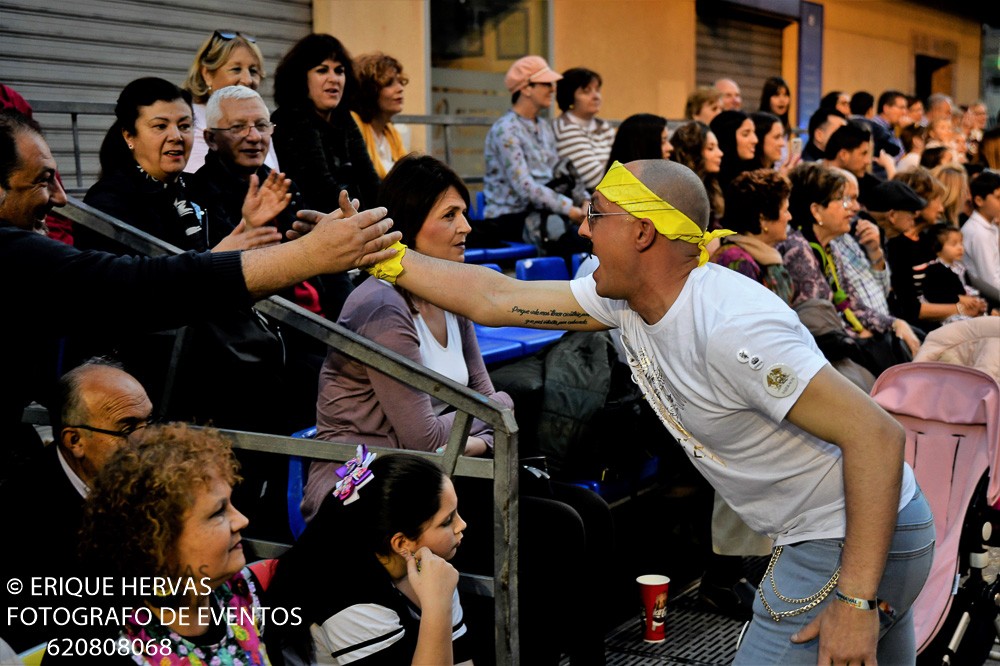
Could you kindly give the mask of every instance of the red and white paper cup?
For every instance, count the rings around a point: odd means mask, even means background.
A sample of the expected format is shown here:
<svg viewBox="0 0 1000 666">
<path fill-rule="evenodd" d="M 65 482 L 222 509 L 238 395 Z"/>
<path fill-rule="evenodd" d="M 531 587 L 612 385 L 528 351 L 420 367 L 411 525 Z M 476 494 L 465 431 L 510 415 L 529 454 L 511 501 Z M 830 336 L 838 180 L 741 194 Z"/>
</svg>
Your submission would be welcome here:
<svg viewBox="0 0 1000 666">
<path fill-rule="evenodd" d="M 659 643 L 665 641 L 665 623 L 667 611 L 666 607 L 670 578 L 662 575 L 641 575 L 636 580 L 639 585 L 642 604 L 642 612 L 641 616 L 643 632 L 643 641 L 650 643 Z"/>
</svg>

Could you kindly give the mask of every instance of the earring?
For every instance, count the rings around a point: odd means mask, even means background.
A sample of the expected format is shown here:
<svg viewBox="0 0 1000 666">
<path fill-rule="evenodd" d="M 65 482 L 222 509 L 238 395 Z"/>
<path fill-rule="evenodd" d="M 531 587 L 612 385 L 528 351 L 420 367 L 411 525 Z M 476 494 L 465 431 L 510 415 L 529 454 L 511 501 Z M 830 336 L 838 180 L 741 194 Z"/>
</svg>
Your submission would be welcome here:
<svg viewBox="0 0 1000 666">
<path fill-rule="evenodd" d="M 768 231 L 768 229 L 766 225 L 761 225 L 762 233 L 766 234 Z"/>
<path fill-rule="evenodd" d="M 575 109 L 575 104 L 570 104 L 569 107 L 570 111 L 571 110 Z"/>
<path fill-rule="evenodd" d="M 129 149 L 129 150 L 133 150 L 134 148 L 133 144 L 129 143 L 127 144 Z"/>
</svg>

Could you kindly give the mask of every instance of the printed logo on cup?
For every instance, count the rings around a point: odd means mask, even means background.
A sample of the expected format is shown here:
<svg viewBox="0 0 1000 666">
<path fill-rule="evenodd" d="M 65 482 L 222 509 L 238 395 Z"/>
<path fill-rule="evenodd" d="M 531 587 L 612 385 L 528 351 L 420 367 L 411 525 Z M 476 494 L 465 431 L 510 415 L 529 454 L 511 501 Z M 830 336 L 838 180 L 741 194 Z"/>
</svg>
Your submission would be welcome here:
<svg viewBox="0 0 1000 666">
<path fill-rule="evenodd" d="M 670 577 L 659 575 L 643 575 L 636 579 L 640 587 L 640 593 L 642 601 L 642 609 L 641 613 L 643 628 L 643 640 L 652 643 L 657 643 L 665 641 L 665 623 L 667 612 L 667 602 Z"/>
</svg>

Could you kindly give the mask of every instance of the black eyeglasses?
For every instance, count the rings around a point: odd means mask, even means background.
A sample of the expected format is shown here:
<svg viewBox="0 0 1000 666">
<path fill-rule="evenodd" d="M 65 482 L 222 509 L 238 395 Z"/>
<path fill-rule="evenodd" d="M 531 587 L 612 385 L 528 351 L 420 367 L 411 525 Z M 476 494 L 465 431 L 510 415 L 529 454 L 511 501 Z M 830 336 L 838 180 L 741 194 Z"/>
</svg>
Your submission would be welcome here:
<svg viewBox="0 0 1000 666">
<path fill-rule="evenodd" d="M 267 121 L 263 121 L 253 124 L 236 124 L 226 128 L 207 128 L 212 131 L 217 131 L 226 132 L 236 137 L 241 138 L 249 135 L 251 128 L 256 129 L 258 133 L 265 137 L 273 133 L 275 125 Z"/>
<path fill-rule="evenodd" d="M 93 427 L 85 424 L 71 425 L 70 424 L 64 425 L 64 428 L 76 428 L 120 438 L 127 439 L 136 432 L 146 428 L 154 424 L 153 420 L 147 420 L 136 423 L 125 425 L 122 429 L 117 431 Z"/>
</svg>

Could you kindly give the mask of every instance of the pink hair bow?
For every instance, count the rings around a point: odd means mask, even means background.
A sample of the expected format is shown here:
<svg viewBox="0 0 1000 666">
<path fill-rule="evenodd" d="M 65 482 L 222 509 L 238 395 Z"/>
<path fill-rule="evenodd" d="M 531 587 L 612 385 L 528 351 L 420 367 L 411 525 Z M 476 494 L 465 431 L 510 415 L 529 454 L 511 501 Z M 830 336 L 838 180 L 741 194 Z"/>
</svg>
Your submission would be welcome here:
<svg viewBox="0 0 1000 666">
<path fill-rule="evenodd" d="M 357 455 L 348 461 L 341 467 L 336 470 L 336 474 L 341 478 L 332 493 L 346 505 L 356 500 L 359 496 L 357 490 L 373 478 L 372 472 L 367 468 L 376 457 L 376 453 L 368 451 L 366 446 L 362 444 L 357 446 Z"/>
</svg>

